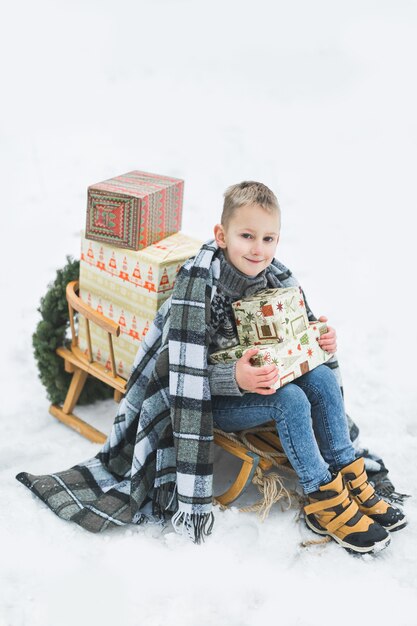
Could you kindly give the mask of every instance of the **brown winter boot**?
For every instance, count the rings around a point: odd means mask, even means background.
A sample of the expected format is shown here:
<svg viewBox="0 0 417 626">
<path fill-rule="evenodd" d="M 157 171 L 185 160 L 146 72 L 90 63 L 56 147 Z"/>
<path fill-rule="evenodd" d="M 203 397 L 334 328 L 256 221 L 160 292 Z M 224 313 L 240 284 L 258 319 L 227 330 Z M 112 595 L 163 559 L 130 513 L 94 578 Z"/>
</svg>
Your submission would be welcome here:
<svg viewBox="0 0 417 626">
<path fill-rule="evenodd" d="M 369 483 L 364 464 L 364 459 L 360 457 L 340 470 L 347 488 L 352 498 L 357 504 L 360 511 L 390 531 L 398 530 L 404 527 L 407 523 L 406 517 L 402 511 L 387 502 L 378 495 L 371 484 Z"/>
<path fill-rule="evenodd" d="M 340 471 L 332 481 L 320 487 L 318 491 L 308 494 L 309 504 L 304 507 L 306 525 L 316 533 L 332 537 L 336 542 L 351 552 L 362 553 L 376 552 L 387 546 L 390 541 L 389 533 L 376 522 L 361 513 L 356 502 L 351 499 L 348 490 L 344 485 Z"/>
</svg>

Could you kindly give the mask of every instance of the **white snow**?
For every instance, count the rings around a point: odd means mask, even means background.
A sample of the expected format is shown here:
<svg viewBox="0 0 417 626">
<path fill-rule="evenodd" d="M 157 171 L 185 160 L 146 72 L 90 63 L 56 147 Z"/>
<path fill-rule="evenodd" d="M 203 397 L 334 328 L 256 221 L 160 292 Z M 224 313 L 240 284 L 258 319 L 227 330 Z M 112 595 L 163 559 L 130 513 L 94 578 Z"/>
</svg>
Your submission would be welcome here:
<svg viewBox="0 0 417 626">
<path fill-rule="evenodd" d="M 64 626 L 78 624 L 169 626 L 252 626 L 269 623 L 299 626 L 363 623 L 403 626 L 417 625 L 416 528 L 417 437 L 415 367 L 415 245 L 417 94 L 415 77 L 417 5 L 410 1 L 285 2 L 281 0 L 192 2 L 187 0 L 57 2 L 24 0 L 3 6 L 0 43 L 2 89 L 0 126 L 1 216 L 1 392 L 0 626 Z M 99 447 L 52 419 L 32 354 L 31 335 L 39 318 L 36 306 L 68 254 L 79 255 L 79 230 L 84 226 L 87 185 L 133 169 L 170 174 L 186 179 L 183 232 L 208 240 L 220 213 L 224 188 L 246 178 L 264 181 L 277 192 L 283 211 L 282 239 L 277 255 L 300 278 L 315 314 L 326 314 L 337 331 L 348 409 L 361 428 L 363 444 L 382 455 L 398 490 L 414 495 L 406 504 L 409 527 L 393 535 L 391 545 L 377 557 L 353 558 L 334 543 L 302 549 L 300 543 L 313 537 L 292 511 L 275 508 L 263 525 L 252 513 L 217 512 L 213 536 L 198 548 L 169 530 L 149 526 L 121 528 L 95 536 L 59 519 L 14 478 L 19 471 L 50 474 L 95 455 Z M 110 401 L 83 410 L 108 430 L 117 407 Z M 231 476 L 235 467 L 220 457 L 218 467 Z"/>
</svg>

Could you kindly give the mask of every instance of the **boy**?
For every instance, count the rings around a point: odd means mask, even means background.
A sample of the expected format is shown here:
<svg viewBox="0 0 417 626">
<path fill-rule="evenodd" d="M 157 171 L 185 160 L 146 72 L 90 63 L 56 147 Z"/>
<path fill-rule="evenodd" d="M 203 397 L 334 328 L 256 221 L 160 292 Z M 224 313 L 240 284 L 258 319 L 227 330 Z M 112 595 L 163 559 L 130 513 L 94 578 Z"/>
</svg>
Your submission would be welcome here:
<svg viewBox="0 0 417 626">
<path fill-rule="evenodd" d="M 273 259 L 280 232 L 279 206 L 273 193 L 261 183 L 244 182 L 227 189 L 221 224 L 215 227 L 215 241 L 204 244 L 198 253 L 181 267 L 176 278 L 173 294 L 160 308 L 138 351 L 125 396 L 121 402 L 109 437 L 97 455 L 67 470 L 39 477 L 22 471 L 16 478 L 30 489 L 60 517 L 93 532 L 101 532 L 109 527 L 170 517 L 175 530 L 188 535 L 197 543 L 212 531 L 213 419 L 224 431 L 245 428 L 274 419 L 284 448 L 309 499 L 305 509 L 307 525 L 317 533 L 329 535 L 343 546 L 356 552 L 369 552 L 386 546 L 390 538 L 385 528 L 392 530 L 405 526 L 404 514 L 378 497 L 368 482 L 362 458 L 356 459 L 348 434 L 342 396 L 333 371 L 322 365 L 275 392 L 270 386 L 277 380 L 276 366 L 252 367 L 249 360 L 255 349 L 232 365 L 208 365 L 209 352 L 238 343 L 231 302 L 267 287 L 287 287 L 297 284 L 288 269 Z M 319 344 L 330 352 L 336 351 L 336 333 L 330 328 Z"/>
<path fill-rule="evenodd" d="M 222 430 L 231 432 L 253 427 L 274 419 L 283 448 L 299 478 L 309 503 L 305 508 L 307 525 L 316 533 L 330 536 L 346 549 L 361 553 L 379 550 L 390 542 L 387 530 L 396 530 L 406 525 L 403 513 L 380 498 L 368 481 L 362 457 L 357 459 L 349 436 L 342 395 L 334 373 L 323 364 L 278 390 L 271 388 L 278 379 L 278 368 L 274 365 L 251 367 L 250 360 L 257 351 L 255 347 L 235 363 L 209 365 L 213 419 Z M 221 223 L 214 227 L 215 240 L 218 246 L 221 269 L 216 294 L 211 304 L 210 352 L 237 345 L 238 339 L 231 306 L 232 302 L 269 286 L 280 286 L 283 276 L 287 287 L 290 272 L 273 260 L 280 234 L 280 209 L 275 195 L 264 185 L 254 182 L 244 182 L 227 189 Z M 330 328 L 319 340 L 320 347 L 332 354 L 336 352 L 336 332 Z M 328 321 L 323 315 L 319 321 Z M 310 320 L 314 318 L 308 308 Z"/>
</svg>

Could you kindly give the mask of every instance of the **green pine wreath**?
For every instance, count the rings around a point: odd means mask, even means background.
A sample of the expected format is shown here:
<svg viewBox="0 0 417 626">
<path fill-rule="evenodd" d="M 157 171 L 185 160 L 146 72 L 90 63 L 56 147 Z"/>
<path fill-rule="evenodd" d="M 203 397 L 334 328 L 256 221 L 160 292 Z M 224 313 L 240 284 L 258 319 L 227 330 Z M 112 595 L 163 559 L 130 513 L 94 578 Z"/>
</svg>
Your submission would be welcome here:
<svg viewBox="0 0 417 626">
<path fill-rule="evenodd" d="M 69 326 L 69 315 L 66 297 L 66 287 L 68 282 L 79 279 L 79 261 L 67 256 L 67 264 L 61 269 L 57 270 L 56 278 L 54 282 L 48 285 L 48 291 L 41 299 L 38 310 L 43 318 L 38 324 L 35 332 L 32 337 L 35 358 L 37 362 L 39 371 L 39 377 L 46 389 L 47 396 L 53 404 L 63 404 L 72 376 L 64 370 L 64 360 L 56 354 L 56 348 L 70 343 L 67 337 Z M 113 390 L 106 384 L 89 376 L 78 401 L 79 404 L 88 404 L 97 400 L 108 398 L 113 395 Z"/>
</svg>

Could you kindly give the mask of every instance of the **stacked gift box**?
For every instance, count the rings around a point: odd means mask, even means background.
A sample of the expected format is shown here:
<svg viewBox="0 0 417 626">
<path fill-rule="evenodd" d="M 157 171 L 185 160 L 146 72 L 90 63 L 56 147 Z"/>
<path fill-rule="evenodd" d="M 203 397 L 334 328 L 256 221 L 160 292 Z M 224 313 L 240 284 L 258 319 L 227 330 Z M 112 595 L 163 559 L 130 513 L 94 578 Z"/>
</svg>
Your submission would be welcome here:
<svg viewBox="0 0 417 626">
<path fill-rule="evenodd" d="M 279 388 L 328 360 L 332 356 L 320 348 L 317 339 L 328 330 L 324 322 L 309 322 L 301 289 L 297 287 L 263 290 L 252 296 L 232 303 L 239 339 L 239 344 L 231 348 L 212 353 L 209 360 L 213 363 L 230 363 L 240 358 L 250 349 L 255 347 L 259 349 L 258 353 L 251 359 L 251 363 L 256 366 L 274 363 L 279 369 L 279 378 L 273 388 Z"/>
<path fill-rule="evenodd" d="M 178 270 L 185 261 L 196 253 L 201 246 L 201 242 L 180 232 L 182 212 L 183 180 L 137 171 L 133 172 L 90 186 L 88 192 L 86 230 L 81 236 L 80 285 L 80 297 L 96 310 L 120 325 L 120 336 L 113 339 L 117 374 L 124 378 L 128 378 L 139 346 L 162 303 L 171 295 Z M 107 333 L 92 323 L 90 329 L 93 348 L 93 358 L 110 369 L 110 359 Z M 87 330 L 84 318 L 80 317 L 78 337 L 80 348 L 87 353 Z"/>
</svg>

